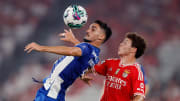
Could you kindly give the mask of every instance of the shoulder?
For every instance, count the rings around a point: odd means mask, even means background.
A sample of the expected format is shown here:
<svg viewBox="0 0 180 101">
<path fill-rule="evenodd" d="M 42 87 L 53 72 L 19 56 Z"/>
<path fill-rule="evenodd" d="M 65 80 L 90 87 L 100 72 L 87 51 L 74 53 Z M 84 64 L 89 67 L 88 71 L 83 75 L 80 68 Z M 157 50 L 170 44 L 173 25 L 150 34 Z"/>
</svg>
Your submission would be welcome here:
<svg viewBox="0 0 180 101">
<path fill-rule="evenodd" d="M 132 70 L 130 71 L 137 72 L 142 72 L 141 67 L 142 66 L 138 63 L 136 63 L 132 65 L 127 66 Z"/>
<path fill-rule="evenodd" d="M 86 48 L 90 49 L 93 49 L 93 45 L 90 44 L 85 42 L 83 42 L 81 43 L 76 45 L 75 47 L 80 47 L 88 49 Z"/>
<path fill-rule="evenodd" d="M 109 58 L 103 61 L 102 62 L 110 63 L 120 61 L 120 59 L 116 58 Z"/>
<path fill-rule="evenodd" d="M 82 43 L 78 44 L 74 47 L 78 47 L 82 49 L 83 50 L 88 51 L 90 48 L 91 47 L 90 44 L 84 42 Z"/>
<path fill-rule="evenodd" d="M 133 71 L 134 75 L 138 75 L 138 80 L 141 80 L 142 82 L 143 78 L 143 73 L 141 69 L 141 65 L 138 63 L 134 63 L 136 64 L 132 65 L 131 70 Z"/>
<path fill-rule="evenodd" d="M 137 64 L 136 62 L 135 67 L 138 72 L 142 72 L 141 67 L 141 66 L 138 62 Z"/>
<path fill-rule="evenodd" d="M 76 45 L 77 46 L 86 46 L 91 45 L 85 42 L 83 42 Z"/>
</svg>

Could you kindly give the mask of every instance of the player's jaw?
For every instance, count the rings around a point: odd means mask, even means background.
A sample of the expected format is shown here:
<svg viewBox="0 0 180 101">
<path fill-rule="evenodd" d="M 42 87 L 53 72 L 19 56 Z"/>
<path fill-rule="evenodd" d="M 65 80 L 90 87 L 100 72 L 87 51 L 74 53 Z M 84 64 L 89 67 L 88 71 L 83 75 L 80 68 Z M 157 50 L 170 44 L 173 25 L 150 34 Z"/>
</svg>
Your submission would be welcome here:
<svg viewBox="0 0 180 101">
<path fill-rule="evenodd" d="M 98 39 L 98 34 L 94 33 L 96 32 L 92 32 L 90 31 L 88 29 L 84 38 L 85 43 L 86 42 L 90 42 L 94 41 Z"/>
<path fill-rule="evenodd" d="M 128 50 L 127 49 L 120 46 L 118 50 L 118 55 L 120 56 L 124 56 L 128 54 Z"/>
<path fill-rule="evenodd" d="M 85 41 L 83 42 L 92 42 L 91 37 L 90 39 L 90 34 L 87 32 L 83 40 Z"/>
</svg>

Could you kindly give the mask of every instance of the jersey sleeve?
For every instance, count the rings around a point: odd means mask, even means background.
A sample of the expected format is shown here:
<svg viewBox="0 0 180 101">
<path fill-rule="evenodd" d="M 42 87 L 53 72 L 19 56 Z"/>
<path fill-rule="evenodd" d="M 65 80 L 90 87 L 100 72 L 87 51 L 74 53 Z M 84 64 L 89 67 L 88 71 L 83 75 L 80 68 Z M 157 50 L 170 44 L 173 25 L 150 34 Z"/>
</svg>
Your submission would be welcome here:
<svg viewBox="0 0 180 101">
<path fill-rule="evenodd" d="M 145 97 L 145 88 L 144 77 L 142 72 L 140 66 L 136 66 L 138 67 L 135 67 L 133 71 L 132 82 L 133 94 L 136 95 L 140 95 L 144 97 Z"/>
<path fill-rule="evenodd" d="M 107 63 L 106 62 L 108 61 L 102 61 L 102 62 L 95 65 L 94 68 L 97 73 L 101 75 L 105 75 L 104 76 L 106 75 L 107 67 Z"/>
<path fill-rule="evenodd" d="M 80 48 L 82 52 L 82 56 L 83 56 L 89 53 L 90 51 L 90 49 L 87 43 L 81 43 L 77 45 L 74 47 L 79 47 Z"/>
</svg>

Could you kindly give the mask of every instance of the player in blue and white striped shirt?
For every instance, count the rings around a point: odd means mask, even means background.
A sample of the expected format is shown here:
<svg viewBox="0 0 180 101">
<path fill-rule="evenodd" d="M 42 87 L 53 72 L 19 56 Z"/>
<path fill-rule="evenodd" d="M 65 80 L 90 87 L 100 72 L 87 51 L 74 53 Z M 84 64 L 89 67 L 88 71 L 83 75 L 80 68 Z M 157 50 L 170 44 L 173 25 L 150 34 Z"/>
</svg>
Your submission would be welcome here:
<svg viewBox="0 0 180 101">
<path fill-rule="evenodd" d="M 96 21 L 90 25 L 86 32 L 87 32 L 86 36 L 84 38 L 84 43 L 77 44 L 75 47 L 59 46 L 43 46 L 38 44 L 34 42 L 29 44 L 25 47 L 25 52 L 26 50 L 28 54 L 29 53 L 33 50 L 41 52 L 56 53 L 54 54 L 64 55 L 64 56 L 57 60 L 54 64 L 51 73 L 48 77 L 43 80 L 43 84 L 42 88 L 39 89 L 34 100 L 35 101 L 65 101 L 65 93 L 68 87 L 89 68 L 93 67 L 94 65 L 98 63 L 99 59 L 98 57 L 99 55 L 100 50 L 99 48 L 101 44 L 108 40 L 112 33 L 110 28 L 104 23 L 98 20 Z M 70 29 L 69 31 L 65 30 L 65 32 L 60 34 L 60 36 L 71 33 L 72 35 L 72 31 Z M 74 39 L 76 38 L 71 38 Z"/>
</svg>

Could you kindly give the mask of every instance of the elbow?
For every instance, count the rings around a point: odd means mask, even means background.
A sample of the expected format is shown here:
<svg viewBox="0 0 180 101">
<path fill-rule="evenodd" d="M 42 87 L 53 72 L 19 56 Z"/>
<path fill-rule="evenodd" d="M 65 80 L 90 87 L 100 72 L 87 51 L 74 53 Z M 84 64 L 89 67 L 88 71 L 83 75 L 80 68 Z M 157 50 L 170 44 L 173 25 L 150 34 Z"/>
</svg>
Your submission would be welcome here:
<svg viewBox="0 0 180 101">
<path fill-rule="evenodd" d="M 73 56 L 82 56 L 82 52 L 80 48 L 76 47 L 70 47 L 69 49 L 68 47 L 66 51 L 64 51 L 64 55 Z"/>
</svg>

